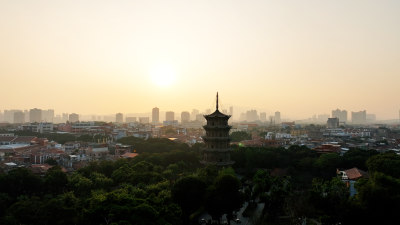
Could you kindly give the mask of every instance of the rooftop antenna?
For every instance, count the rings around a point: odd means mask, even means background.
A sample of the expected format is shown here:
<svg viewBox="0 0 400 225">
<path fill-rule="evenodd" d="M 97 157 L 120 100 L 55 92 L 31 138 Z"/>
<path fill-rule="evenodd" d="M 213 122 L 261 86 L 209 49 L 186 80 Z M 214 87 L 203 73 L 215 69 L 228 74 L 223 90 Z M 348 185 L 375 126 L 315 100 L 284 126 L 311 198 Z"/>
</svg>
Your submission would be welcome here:
<svg viewBox="0 0 400 225">
<path fill-rule="evenodd" d="M 217 95 L 216 98 L 217 96 L 216 101 L 216 109 L 218 112 L 218 93 L 217 91 Z"/>
</svg>

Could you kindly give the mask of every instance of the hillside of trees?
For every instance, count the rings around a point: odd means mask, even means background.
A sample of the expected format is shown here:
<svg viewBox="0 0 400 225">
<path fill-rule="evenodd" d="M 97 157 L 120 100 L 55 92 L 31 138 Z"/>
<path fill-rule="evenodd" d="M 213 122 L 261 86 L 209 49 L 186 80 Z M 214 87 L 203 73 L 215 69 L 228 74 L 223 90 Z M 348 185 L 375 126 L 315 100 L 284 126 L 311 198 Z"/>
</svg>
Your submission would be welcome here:
<svg viewBox="0 0 400 225">
<path fill-rule="evenodd" d="M 45 176 L 37 176 L 24 167 L 0 174 L 0 224 L 146 224 L 179 225 L 198 224 L 200 213 L 207 212 L 217 221 L 225 213 L 229 219 L 241 208 L 244 202 L 253 203 L 257 201 L 265 204 L 262 214 L 253 224 L 299 224 L 299 218 L 304 218 L 324 224 L 398 224 L 396 215 L 400 208 L 400 157 L 392 152 L 379 154 L 375 151 L 368 151 L 353 149 L 342 156 L 334 153 L 319 155 L 306 147 L 293 146 L 289 149 L 277 148 L 255 148 L 235 147 L 231 156 L 236 162 L 232 168 L 205 167 L 199 163 L 201 145 L 191 147 L 161 139 L 138 140 L 133 138 L 127 138 L 122 143 L 134 145 L 140 155 L 132 159 L 120 159 L 116 161 L 97 161 L 71 174 L 64 173 L 58 165 L 50 169 Z M 369 172 L 371 178 L 358 180 L 356 186 L 358 193 L 353 197 L 349 197 L 348 187 L 336 176 L 336 169 L 357 167 Z"/>
</svg>

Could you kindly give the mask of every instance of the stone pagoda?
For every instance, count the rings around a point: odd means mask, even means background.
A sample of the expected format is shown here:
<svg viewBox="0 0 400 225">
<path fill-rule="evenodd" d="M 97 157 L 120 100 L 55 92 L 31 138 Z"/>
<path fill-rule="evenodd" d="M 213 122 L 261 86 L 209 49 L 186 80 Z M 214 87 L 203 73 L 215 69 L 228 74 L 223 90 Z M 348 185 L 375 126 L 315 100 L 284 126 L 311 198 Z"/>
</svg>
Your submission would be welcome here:
<svg viewBox="0 0 400 225">
<path fill-rule="evenodd" d="M 203 126 L 206 132 L 206 135 L 202 137 L 206 146 L 203 150 L 203 158 L 201 163 L 207 165 L 228 166 L 234 164 L 234 161 L 231 161 L 230 156 L 230 143 L 229 132 L 232 127 L 228 125 L 228 121 L 231 116 L 221 113 L 218 109 L 218 92 L 217 94 L 216 107 L 216 111 L 208 115 L 203 115 L 207 121 L 207 125 Z"/>
</svg>

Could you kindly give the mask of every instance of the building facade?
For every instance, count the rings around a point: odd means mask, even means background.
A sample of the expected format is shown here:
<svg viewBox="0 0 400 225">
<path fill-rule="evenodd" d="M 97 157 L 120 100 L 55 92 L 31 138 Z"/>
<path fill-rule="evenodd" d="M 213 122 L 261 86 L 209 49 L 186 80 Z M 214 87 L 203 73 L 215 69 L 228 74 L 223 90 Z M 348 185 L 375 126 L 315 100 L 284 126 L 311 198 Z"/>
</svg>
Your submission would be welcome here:
<svg viewBox="0 0 400 225">
<path fill-rule="evenodd" d="M 190 121 L 190 113 L 186 111 L 185 111 L 181 113 L 181 121 L 182 123 L 186 123 Z"/>
<path fill-rule="evenodd" d="M 41 109 L 33 108 L 35 109 L 30 109 L 29 114 L 31 124 L 32 123 L 36 123 L 34 122 L 38 123 L 42 121 L 42 111 Z"/>
<path fill-rule="evenodd" d="M 79 115 L 75 113 L 71 113 L 73 114 L 69 114 L 69 122 L 74 123 L 79 121 Z"/>
<path fill-rule="evenodd" d="M 123 114 L 121 113 L 117 113 L 116 116 L 116 121 L 115 119 L 116 123 L 123 123 Z"/>
<path fill-rule="evenodd" d="M 152 123 L 155 124 L 159 123 L 160 122 L 159 117 L 159 108 L 156 107 L 152 109 Z"/>
<path fill-rule="evenodd" d="M 335 118 L 337 117 L 333 118 L 328 118 L 327 123 L 327 128 L 331 129 L 336 128 L 340 127 L 339 126 L 339 118 Z"/>
<path fill-rule="evenodd" d="M 352 123 L 355 124 L 365 124 L 367 121 L 366 115 L 366 110 L 362 110 L 364 111 L 354 112 L 352 112 Z"/>
<path fill-rule="evenodd" d="M 168 121 L 172 121 L 175 120 L 174 117 L 174 112 L 172 111 L 167 111 L 166 114 L 166 119 L 164 120 Z"/>
<path fill-rule="evenodd" d="M 340 122 L 346 123 L 348 119 L 347 115 L 347 111 L 345 110 L 335 109 L 337 110 L 332 110 L 332 118 L 338 118 Z"/>
</svg>

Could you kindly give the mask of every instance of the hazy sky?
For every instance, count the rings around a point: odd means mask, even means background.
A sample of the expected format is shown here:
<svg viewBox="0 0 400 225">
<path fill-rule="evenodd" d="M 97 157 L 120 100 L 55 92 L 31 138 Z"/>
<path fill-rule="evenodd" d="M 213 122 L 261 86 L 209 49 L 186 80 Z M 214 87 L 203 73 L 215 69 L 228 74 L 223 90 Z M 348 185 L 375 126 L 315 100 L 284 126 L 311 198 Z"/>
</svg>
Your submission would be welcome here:
<svg viewBox="0 0 400 225">
<path fill-rule="evenodd" d="M 368 113 L 376 113 L 379 119 L 397 118 L 400 106 L 400 1 L 368 0 L 263 1 L 223 0 L 180 1 L 166 0 L 121 1 L 81 0 L 58 1 L 54 0 L 44 1 L 0 0 L 0 110 L 16 108 L 54 108 L 56 113 L 67 112 L 102 114 L 120 112 L 149 112 L 155 105 L 163 111 L 172 110 L 176 111 L 212 108 L 216 90 L 220 92 L 221 100 L 224 106 L 234 105 L 259 108 L 271 111 L 280 110 L 282 114 L 294 118 L 309 117 L 313 114 L 327 113 L 336 108 L 358 111 L 366 109 Z"/>
</svg>

